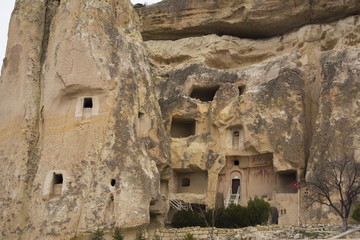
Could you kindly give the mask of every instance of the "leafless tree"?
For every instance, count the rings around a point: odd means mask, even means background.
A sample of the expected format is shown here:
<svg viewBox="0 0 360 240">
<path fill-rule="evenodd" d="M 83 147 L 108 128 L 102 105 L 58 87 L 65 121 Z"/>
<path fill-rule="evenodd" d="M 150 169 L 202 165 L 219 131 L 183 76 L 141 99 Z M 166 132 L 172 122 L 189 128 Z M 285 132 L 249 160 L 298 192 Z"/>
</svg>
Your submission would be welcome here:
<svg viewBox="0 0 360 240">
<path fill-rule="evenodd" d="M 326 161 L 322 161 L 314 165 L 314 169 L 312 174 L 308 178 L 307 184 L 309 188 L 309 194 L 306 200 L 309 203 L 319 203 L 330 207 L 341 217 L 344 230 L 348 229 L 348 218 L 350 214 L 350 210 L 360 193 L 360 163 L 356 162 L 353 155 L 349 156 L 345 156 L 341 158 L 333 158 Z"/>
<path fill-rule="evenodd" d="M 200 216 L 205 223 L 207 228 L 210 228 L 210 240 L 214 240 L 214 239 L 215 221 L 217 213 L 217 209 L 215 208 L 210 209 L 207 211 L 205 210 L 200 206 L 197 208 Z M 206 216 L 210 213 L 211 214 L 210 218 L 210 220 L 208 216 Z"/>
</svg>

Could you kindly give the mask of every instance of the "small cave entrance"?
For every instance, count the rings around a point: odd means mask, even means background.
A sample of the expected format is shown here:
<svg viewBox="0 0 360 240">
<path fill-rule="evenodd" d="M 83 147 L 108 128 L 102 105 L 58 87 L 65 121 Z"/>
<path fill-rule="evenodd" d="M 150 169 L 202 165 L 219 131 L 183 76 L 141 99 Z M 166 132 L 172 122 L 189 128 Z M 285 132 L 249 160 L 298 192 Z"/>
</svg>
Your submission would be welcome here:
<svg viewBox="0 0 360 240">
<path fill-rule="evenodd" d="M 174 117 L 172 118 L 171 127 L 171 131 L 170 133 L 172 138 L 183 138 L 195 135 L 196 127 L 196 119 L 178 117 Z"/>
<path fill-rule="evenodd" d="M 112 187 L 114 187 L 116 183 L 116 180 L 115 179 L 111 179 L 110 183 Z"/>
<path fill-rule="evenodd" d="M 297 189 L 292 187 L 292 183 L 296 182 L 296 171 L 294 170 L 291 170 L 287 171 L 277 172 L 278 180 L 278 192 L 283 193 L 296 193 L 297 191 Z"/>
<path fill-rule="evenodd" d="M 190 95 L 191 98 L 194 98 L 199 100 L 203 102 L 213 101 L 215 95 L 219 88 L 218 84 L 214 86 L 194 86 L 192 91 Z"/>
<path fill-rule="evenodd" d="M 58 174 L 54 173 L 53 176 L 53 183 L 51 195 L 53 197 L 60 197 L 62 192 L 63 180 L 63 176 L 62 174 Z"/>
<path fill-rule="evenodd" d="M 245 91 L 245 86 L 241 85 L 243 86 L 238 86 L 239 96 L 243 95 L 243 94 Z"/>
</svg>

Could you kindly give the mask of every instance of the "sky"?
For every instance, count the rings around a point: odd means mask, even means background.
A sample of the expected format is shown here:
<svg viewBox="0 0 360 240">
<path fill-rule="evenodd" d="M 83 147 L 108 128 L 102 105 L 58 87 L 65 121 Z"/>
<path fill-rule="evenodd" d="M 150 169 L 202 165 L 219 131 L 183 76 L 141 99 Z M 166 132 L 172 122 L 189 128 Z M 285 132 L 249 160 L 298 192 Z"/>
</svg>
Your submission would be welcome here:
<svg viewBox="0 0 360 240">
<path fill-rule="evenodd" d="M 12 11 L 14 7 L 15 1 L 16 0 L 1 0 L 0 17 L 0 69 L 1 69 L 3 61 L 5 54 L 7 41 L 8 27 L 11 14 Z M 138 3 L 142 3 L 142 4 L 146 3 L 148 5 L 161 1 L 159 0 L 131 0 L 132 4 Z"/>
</svg>

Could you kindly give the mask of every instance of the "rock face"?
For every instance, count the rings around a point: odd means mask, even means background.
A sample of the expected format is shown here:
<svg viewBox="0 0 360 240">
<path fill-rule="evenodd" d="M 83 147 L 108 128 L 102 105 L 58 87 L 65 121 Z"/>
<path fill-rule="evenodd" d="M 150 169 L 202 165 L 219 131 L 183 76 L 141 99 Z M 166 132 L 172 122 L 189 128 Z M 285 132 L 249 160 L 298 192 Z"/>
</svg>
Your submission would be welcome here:
<svg viewBox="0 0 360 240">
<path fill-rule="evenodd" d="M 178 39 L 186 37 L 203 35 L 207 34 L 228 35 L 249 38 L 265 38 L 280 35 L 303 25 L 333 21 L 351 15 L 360 13 L 360 2 L 356 0 L 341 1 L 335 0 L 295 0 L 291 1 L 275 0 L 200 0 L 163 0 L 162 2 L 143 8 L 137 8 L 142 24 L 142 35 L 145 40 L 155 40 Z"/>
<path fill-rule="evenodd" d="M 360 38 L 359 1 L 277 1 L 213 1 L 166 1 L 137 9 L 141 22 L 128 1 L 55 1 L 17 1 L 10 25 L 9 41 L 0 81 L 0 143 L 1 229 L 2 239 L 69 239 L 75 236 L 82 238 L 99 227 L 109 232 L 116 226 L 120 226 L 128 239 L 133 239 L 136 229 L 147 229 L 149 233 L 169 221 L 179 202 L 185 205 L 225 206 L 231 203 L 247 204 L 248 199 L 258 196 L 270 202 L 278 211 L 277 223 L 284 224 L 321 220 L 322 214 L 298 213 L 298 194 L 290 185 L 306 176 L 316 162 L 341 153 L 352 154 L 359 160 Z M 327 216 L 333 221 L 335 215 L 329 212 Z"/>
<path fill-rule="evenodd" d="M 358 60 L 360 37 L 358 15 L 328 24 L 305 26 L 296 31 L 277 37 L 261 40 L 241 39 L 237 37 L 212 35 L 185 38 L 174 41 L 165 40 L 147 41 L 146 44 L 154 66 L 153 71 L 157 86 L 157 94 L 168 131 L 171 132 L 174 126 L 171 122 L 181 117 L 196 120 L 196 129 L 194 135 L 187 138 L 172 138 L 171 148 L 173 175 L 170 186 L 173 197 L 187 202 L 200 203 L 213 206 L 216 200 L 226 201 L 229 191 L 236 193 L 233 187 L 236 179 L 240 179 L 240 203 L 245 205 L 249 197 L 260 196 L 268 200 L 279 212 L 279 223 L 297 223 L 298 216 L 296 191 L 291 189 L 290 184 L 303 177 L 313 167 L 313 162 L 341 152 L 351 153 L 355 151 L 359 159 L 359 136 L 358 101 L 360 92 L 359 85 L 359 69 Z M 180 180 L 186 177 L 191 181 L 198 172 L 206 173 L 208 177 L 202 186 L 207 186 L 207 191 L 181 188 Z M 213 93 L 213 100 L 204 98 L 204 94 L 209 96 Z M 190 172 L 185 177 L 183 171 Z M 196 191 L 200 196 L 193 196 Z M 205 100 L 198 100 L 199 96 Z M 199 95 L 200 89 L 203 95 Z"/>
<path fill-rule="evenodd" d="M 167 209 L 160 211 L 152 206 L 162 201 L 160 194 L 160 175 L 167 181 L 170 175 L 168 171 L 169 149 L 167 142 L 159 140 L 165 138 L 159 105 L 155 99 L 148 61 L 137 25 L 137 18 L 129 1 L 17 1 L 11 20 L 9 44 L 1 79 L 1 143 L 0 147 L 2 168 L 1 173 L 1 221 L 2 239 L 67 239 L 100 228 L 111 229 L 118 225 L 131 237 L 131 229 L 147 226 L 152 218 L 152 223 Z"/>
</svg>

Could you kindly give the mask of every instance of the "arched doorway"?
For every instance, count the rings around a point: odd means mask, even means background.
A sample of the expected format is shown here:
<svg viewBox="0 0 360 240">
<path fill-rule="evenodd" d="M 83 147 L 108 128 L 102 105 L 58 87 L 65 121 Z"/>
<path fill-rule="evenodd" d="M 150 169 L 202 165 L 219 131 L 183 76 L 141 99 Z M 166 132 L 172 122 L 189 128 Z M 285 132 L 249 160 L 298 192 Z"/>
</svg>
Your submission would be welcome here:
<svg viewBox="0 0 360 240">
<path fill-rule="evenodd" d="M 238 189 L 240 186 L 240 179 L 236 178 L 232 179 L 232 194 L 237 194 Z"/>
<path fill-rule="evenodd" d="M 230 175 L 231 181 L 231 194 L 237 194 L 237 192 L 239 188 L 241 185 L 241 173 L 238 171 L 233 171 L 233 173 L 232 171 Z"/>
</svg>

